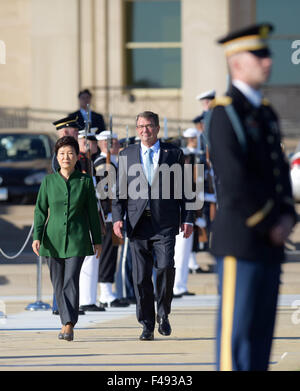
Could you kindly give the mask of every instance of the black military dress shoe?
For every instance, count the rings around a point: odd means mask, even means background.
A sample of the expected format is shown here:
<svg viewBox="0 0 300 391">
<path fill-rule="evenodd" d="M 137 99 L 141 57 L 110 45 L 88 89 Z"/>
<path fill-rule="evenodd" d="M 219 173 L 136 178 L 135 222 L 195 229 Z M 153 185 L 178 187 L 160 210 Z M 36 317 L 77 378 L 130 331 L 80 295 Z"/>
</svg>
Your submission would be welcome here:
<svg viewBox="0 0 300 391">
<path fill-rule="evenodd" d="M 197 269 L 189 269 L 189 273 L 192 274 L 209 273 L 215 272 L 215 265 L 211 264 L 208 264 L 207 266 L 203 268 L 199 266 Z"/>
<path fill-rule="evenodd" d="M 186 291 L 181 294 L 184 296 L 194 296 L 195 294 L 195 293 L 187 291 Z"/>
<path fill-rule="evenodd" d="M 105 311 L 105 308 L 104 307 L 100 307 L 94 304 L 90 304 L 92 305 L 81 305 L 79 308 L 79 310 L 91 312 L 104 311 Z"/>
<path fill-rule="evenodd" d="M 99 305 L 100 308 L 113 307 L 127 307 L 131 304 L 125 299 L 116 299 L 111 302 L 100 302 Z"/>
<path fill-rule="evenodd" d="M 145 328 L 139 338 L 140 340 L 145 341 L 149 341 L 154 339 L 154 332 L 152 331 L 150 331 L 146 329 Z"/>
<path fill-rule="evenodd" d="M 157 321 L 159 325 L 158 330 L 158 332 L 162 335 L 166 336 L 170 335 L 172 330 L 169 322 L 168 317 L 164 316 L 165 317 L 161 317 L 157 316 Z"/>
<path fill-rule="evenodd" d="M 137 302 L 135 297 L 129 297 L 125 299 L 130 303 L 128 304 L 136 304 Z"/>
<path fill-rule="evenodd" d="M 201 268 L 201 267 L 196 268 L 198 269 L 189 269 L 189 273 L 192 274 L 198 274 L 203 272 Z"/>
<path fill-rule="evenodd" d="M 173 292 L 173 298 L 182 298 L 182 294 L 174 294 Z"/>
</svg>

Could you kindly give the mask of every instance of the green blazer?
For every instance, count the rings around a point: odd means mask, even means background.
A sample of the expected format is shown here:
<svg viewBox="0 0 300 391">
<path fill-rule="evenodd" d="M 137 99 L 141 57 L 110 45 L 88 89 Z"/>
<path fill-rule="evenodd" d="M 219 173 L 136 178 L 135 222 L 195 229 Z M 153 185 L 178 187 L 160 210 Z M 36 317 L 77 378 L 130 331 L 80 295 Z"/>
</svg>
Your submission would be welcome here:
<svg viewBox="0 0 300 391">
<path fill-rule="evenodd" d="M 92 238 L 93 244 L 101 244 L 101 229 L 96 197 L 92 178 L 87 175 L 75 170 L 66 181 L 62 178 L 58 171 L 45 177 L 40 187 L 34 213 L 34 233 L 33 240 L 41 240 L 40 255 L 59 258 L 67 258 L 75 256 L 85 256 L 94 254 L 91 239 Z"/>
</svg>

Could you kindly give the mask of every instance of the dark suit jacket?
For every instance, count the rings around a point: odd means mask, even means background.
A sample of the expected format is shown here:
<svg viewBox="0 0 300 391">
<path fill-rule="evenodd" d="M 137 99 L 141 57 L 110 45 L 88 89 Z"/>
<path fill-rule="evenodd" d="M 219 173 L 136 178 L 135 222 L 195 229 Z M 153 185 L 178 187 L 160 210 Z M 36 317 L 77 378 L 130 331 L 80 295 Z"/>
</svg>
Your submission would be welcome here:
<svg viewBox="0 0 300 391">
<path fill-rule="evenodd" d="M 272 245 L 269 239 L 269 233 L 272 226 L 277 223 L 281 214 L 286 213 L 290 214 L 296 218 L 289 176 L 289 165 L 283 153 L 281 146 L 281 138 L 277 116 L 269 104 L 264 100 L 259 108 L 254 107 L 238 89 L 232 86 L 224 99 L 216 102 L 211 114 L 208 131 L 208 137 L 210 145 L 210 155 L 214 170 L 218 180 L 218 207 L 216 217 L 213 223 L 212 246 L 212 253 L 217 256 L 223 256 L 230 255 L 242 259 L 267 261 L 274 262 L 283 260 L 283 247 L 277 247 Z M 241 126 L 238 133 L 228 114 L 229 105 L 233 107 Z"/>
<path fill-rule="evenodd" d="M 168 183 L 162 179 L 162 175 L 156 170 L 151 188 L 150 187 L 142 169 L 142 163 L 140 159 L 140 144 L 129 145 L 127 148 L 120 152 L 117 177 L 116 196 L 112 203 L 112 208 L 113 222 L 123 220 L 126 213 L 126 224 L 128 237 L 134 237 L 135 229 L 139 220 L 147 205 L 149 196 L 152 219 L 152 223 L 156 234 L 165 235 L 176 235 L 179 231 L 180 224 L 184 222 L 193 222 L 194 215 L 192 211 L 186 211 L 186 201 L 183 189 L 183 172 L 184 158 L 182 150 L 172 144 L 160 142 L 160 155 L 157 169 L 163 165 L 172 166 L 174 163 L 179 165 L 181 172 L 179 175 L 170 175 L 170 185 L 166 185 L 170 192 L 170 197 L 163 199 L 162 192 L 163 189 L 162 184 Z M 174 196 L 180 185 L 182 197 L 176 200 Z M 157 199 L 151 199 L 150 190 L 157 189 Z M 136 200 L 137 195 L 134 189 L 139 192 L 139 196 Z M 140 170 L 135 170 L 137 164 Z M 124 156 L 127 160 L 127 165 L 124 160 Z M 137 187 L 137 180 L 139 183 Z"/>
<path fill-rule="evenodd" d="M 105 122 L 103 116 L 99 113 L 97 113 L 93 111 L 91 111 L 91 128 L 96 127 L 98 128 L 97 134 L 104 130 L 106 130 Z M 84 119 L 80 111 L 81 110 L 78 110 L 68 115 L 76 117 L 78 117 L 78 122 L 80 125 L 82 130 L 85 126 L 85 124 Z"/>
</svg>

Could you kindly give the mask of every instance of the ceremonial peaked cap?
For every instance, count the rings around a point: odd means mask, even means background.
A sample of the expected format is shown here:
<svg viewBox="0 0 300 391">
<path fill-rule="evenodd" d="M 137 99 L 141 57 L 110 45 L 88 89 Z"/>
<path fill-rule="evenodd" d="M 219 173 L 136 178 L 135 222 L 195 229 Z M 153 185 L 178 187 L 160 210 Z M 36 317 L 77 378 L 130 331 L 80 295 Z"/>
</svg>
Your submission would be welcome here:
<svg viewBox="0 0 300 391">
<path fill-rule="evenodd" d="M 194 118 L 192 121 L 194 124 L 199 123 L 204 121 L 204 117 L 205 117 L 203 113 L 202 114 Z"/>
<path fill-rule="evenodd" d="M 206 91 L 196 96 L 196 100 L 200 100 L 209 99 L 213 100 L 215 97 L 216 91 L 214 90 L 208 90 L 210 91 Z"/>
<path fill-rule="evenodd" d="M 273 26 L 268 23 L 263 23 L 250 26 L 230 33 L 224 37 L 216 41 L 224 46 L 226 56 L 230 56 L 233 54 L 244 51 L 248 51 L 259 57 L 270 57 L 271 53 L 267 44 L 267 40 L 269 33 L 273 31 Z"/>
<path fill-rule="evenodd" d="M 126 145 L 135 144 L 136 142 L 137 141 L 135 136 L 132 136 L 127 139 L 128 138 L 123 138 L 119 140 L 120 146 L 123 147 Z"/>
<path fill-rule="evenodd" d="M 63 129 L 61 128 L 69 127 L 81 129 L 81 127 L 79 123 L 77 122 L 78 118 L 79 117 L 69 116 L 70 117 L 66 117 L 52 123 L 56 126 L 56 130 Z"/>
</svg>

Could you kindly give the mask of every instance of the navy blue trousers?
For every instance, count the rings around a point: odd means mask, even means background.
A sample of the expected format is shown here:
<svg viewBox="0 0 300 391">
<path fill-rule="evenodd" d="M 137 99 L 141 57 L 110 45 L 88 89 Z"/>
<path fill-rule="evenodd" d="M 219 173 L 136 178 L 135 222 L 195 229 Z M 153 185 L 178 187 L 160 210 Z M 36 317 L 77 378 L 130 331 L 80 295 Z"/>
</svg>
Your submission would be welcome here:
<svg viewBox="0 0 300 391">
<path fill-rule="evenodd" d="M 218 285 L 220 297 L 217 324 L 216 354 L 217 370 L 254 371 L 266 371 L 268 367 L 275 321 L 281 267 L 278 263 L 242 260 L 230 256 L 217 259 Z"/>
</svg>

